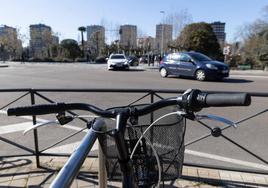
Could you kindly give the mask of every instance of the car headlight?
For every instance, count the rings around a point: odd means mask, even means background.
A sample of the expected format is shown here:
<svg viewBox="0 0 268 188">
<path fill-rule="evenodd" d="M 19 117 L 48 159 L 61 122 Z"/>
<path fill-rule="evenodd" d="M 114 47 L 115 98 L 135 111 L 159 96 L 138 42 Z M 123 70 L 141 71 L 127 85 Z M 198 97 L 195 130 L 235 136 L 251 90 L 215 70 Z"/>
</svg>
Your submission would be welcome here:
<svg viewBox="0 0 268 188">
<path fill-rule="evenodd" d="M 210 64 L 206 64 L 206 67 L 213 70 L 218 70 L 218 67 L 214 66 L 216 65 Z"/>
<path fill-rule="evenodd" d="M 128 61 L 125 61 L 124 64 L 127 65 L 128 65 Z"/>
</svg>

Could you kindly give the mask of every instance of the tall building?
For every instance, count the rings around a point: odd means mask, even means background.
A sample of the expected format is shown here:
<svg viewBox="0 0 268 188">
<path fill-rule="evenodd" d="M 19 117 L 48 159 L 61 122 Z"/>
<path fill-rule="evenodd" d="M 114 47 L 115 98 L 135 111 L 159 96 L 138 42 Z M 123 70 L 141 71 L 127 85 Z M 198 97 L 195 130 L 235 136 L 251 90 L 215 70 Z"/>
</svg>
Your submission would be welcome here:
<svg viewBox="0 0 268 188">
<path fill-rule="evenodd" d="M 160 53 L 166 53 L 168 50 L 168 46 L 171 41 L 172 43 L 172 29 L 173 31 L 172 25 L 166 24 L 159 24 L 157 25 L 156 26 L 156 34 L 155 45 L 155 49 Z"/>
<path fill-rule="evenodd" d="M 18 39 L 17 29 L 9 26 L 3 25 L 1 26 L 0 27 L 0 37 L 1 55 L 1 59 L 6 59 L 19 58 L 22 52 L 22 41 Z"/>
<path fill-rule="evenodd" d="M 120 45 L 125 48 L 130 49 L 136 48 L 137 46 L 137 26 L 133 25 L 121 25 L 120 28 Z"/>
<path fill-rule="evenodd" d="M 225 23 L 221 22 L 217 21 L 219 22 L 214 22 L 210 24 L 213 30 L 213 31 L 215 34 L 221 47 L 223 47 L 225 43 L 226 36 L 225 29 Z"/>
<path fill-rule="evenodd" d="M 53 37 L 52 36 L 52 31 L 51 27 L 47 26 L 43 24 L 37 24 L 35 25 L 30 25 L 30 53 L 31 57 L 43 59 L 43 58 L 50 57 L 50 48 L 52 44 Z"/>
<path fill-rule="evenodd" d="M 99 55 L 101 51 L 105 46 L 105 28 L 103 26 L 97 25 L 89 25 L 91 26 L 87 26 L 87 41 L 88 51 L 89 49 L 91 53 Z"/>
</svg>

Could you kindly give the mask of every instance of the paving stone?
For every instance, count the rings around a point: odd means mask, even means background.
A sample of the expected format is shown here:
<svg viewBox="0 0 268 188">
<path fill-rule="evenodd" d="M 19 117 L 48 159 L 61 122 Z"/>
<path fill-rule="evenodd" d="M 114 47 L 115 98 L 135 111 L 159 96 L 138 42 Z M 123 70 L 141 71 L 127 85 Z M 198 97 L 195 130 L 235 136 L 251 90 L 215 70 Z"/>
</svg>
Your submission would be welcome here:
<svg viewBox="0 0 268 188">
<path fill-rule="evenodd" d="M 11 182 L 12 181 L 8 181 L 4 182 L 0 182 L 0 187 L 8 187 Z"/>
<path fill-rule="evenodd" d="M 268 176 L 265 176 L 266 182 L 268 185 Z"/>
<path fill-rule="evenodd" d="M 209 178 L 214 179 L 220 179 L 220 176 L 219 171 L 215 170 L 210 170 L 209 173 Z"/>
<path fill-rule="evenodd" d="M 264 184 L 265 186 L 266 182 L 266 181 L 264 177 L 258 176 L 253 176 L 254 179 L 257 184 Z"/>
<path fill-rule="evenodd" d="M 96 185 L 94 183 L 86 181 L 81 180 L 77 180 L 78 186 L 79 188 L 82 187 L 93 187 Z"/>
<path fill-rule="evenodd" d="M 243 174 L 245 173 L 241 174 L 242 178 L 245 184 L 246 183 L 255 183 L 255 181 L 252 175 L 250 174 Z"/>
<path fill-rule="evenodd" d="M 190 176 L 198 177 L 198 175 L 199 177 L 198 170 L 193 168 L 189 168 L 187 171 L 187 175 Z"/>
<path fill-rule="evenodd" d="M 198 168 L 197 171 L 198 169 L 198 173 L 199 177 L 208 178 L 209 176 L 209 170 L 205 169 Z"/>
<path fill-rule="evenodd" d="M 188 169 L 190 168 L 186 167 L 183 167 L 182 170 L 182 174 L 184 175 L 188 175 Z"/>
<path fill-rule="evenodd" d="M 225 180 L 231 180 L 230 173 L 229 173 L 225 171 L 221 171 L 219 172 L 220 176 L 220 179 L 224 181 Z"/>
<path fill-rule="evenodd" d="M 19 179 L 15 180 L 12 180 L 10 184 L 8 185 L 11 187 L 26 187 L 27 183 L 27 179 Z"/>
<path fill-rule="evenodd" d="M 204 184 L 200 184 L 202 185 L 198 185 L 198 188 L 214 188 L 219 186 L 215 186 Z"/>
<path fill-rule="evenodd" d="M 4 182 L 11 181 L 13 177 L 13 175 L 11 176 L 1 176 L 0 174 L 0 183 Z"/>
<path fill-rule="evenodd" d="M 114 187 L 118 188 L 122 187 L 122 182 L 118 182 L 114 181 L 112 182 L 108 182 L 108 187 Z"/>
<path fill-rule="evenodd" d="M 40 169 L 36 168 L 35 164 L 33 163 L 16 168 L 12 168 L 18 164 L 23 164 L 23 161 L 16 161 L 13 159 L 4 161 L 7 163 L 0 163 L 0 187 L 6 187 L 10 186 L 23 187 L 27 185 L 30 188 L 49 187 L 56 175 L 51 172 L 49 172 L 44 169 Z M 210 169 L 202 168 L 187 167 L 183 167 L 183 175 L 188 176 L 196 177 L 195 181 L 190 181 L 182 179 L 179 179 L 173 182 L 166 182 L 165 184 L 166 186 L 170 185 L 174 187 L 196 187 L 201 188 L 220 187 L 206 184 L 202 182 L 198 182 L 199 177 L 213 179 L 218 180 L 223 182 L 232 180 L 233 181 L 242 182 L 237 187 L 249 186 L 252 187 L 258 187 L 251 184 L 246 183 L 254 183 L 259 184 L 259 187 L 268 187 L 268 176 L 243 173 L 232 172 L 228 171 L 222 171 Z M 98 179 L 89 179 L 86 181 L 77 178 L 71 187 L 76 188 L 76 187 L 87 188 L 97 188 L 98 184 L 93 182 L 98 182 Z M 98 168 L 98 159 L 91 159 L 87 160 L 82 170 L 85 171 L 95 172 Z M 121 187 L 121 182 L 108 182 L 108 187 Z M 56 167 L 52 166 L 58 163 L 51 163 L 50 169 L 55 169 Z M 1 167 L 4 168 L 13 167 L 8 169 L 1 170 Z M 10 176 L 3 176 L 3 174 L 10 174 Z M 8 161 L 14 161 L 13 163 L 8 163 Z M 40 187 L 40 185 L 43 181 L 43 183 Z"/>
<path fill-rule="evenodd" d="M 45 177 L 45 175 L 42 175 L 38 176 L 34 176 L 32 177 L 30 176 L 27 183 L 27 186 L 38 186 L 44 181 Z"/>
<path fill-rule="evenodd" d="M 185 188 L 190 187 L 188 188 L 193 187 L 194 187 L 194 185 L 191 181 L 183 180 L 179 180 L 181 181 L 176 181 L 176 185 L 179 185 L 177 186 Z"/>
<path fill-rule="evenodd" d="M 243 182 L 243 181 L 242 177 L 240 173 L 231 173 L 230 176 L 231 176 L 231 180 L 234 181 Z"/>
</svg>

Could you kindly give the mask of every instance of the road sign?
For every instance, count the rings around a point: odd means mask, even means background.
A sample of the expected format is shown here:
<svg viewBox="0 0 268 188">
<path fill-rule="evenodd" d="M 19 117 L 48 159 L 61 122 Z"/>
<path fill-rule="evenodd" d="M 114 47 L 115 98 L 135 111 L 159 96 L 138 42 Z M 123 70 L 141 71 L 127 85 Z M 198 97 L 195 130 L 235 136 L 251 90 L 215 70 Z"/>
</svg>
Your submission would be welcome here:
<svg viewBox="0 0 268 188">
<path fill-rule="evenodd" d="M 229 55 L 231 52 L 231 46 L 225 46 L 223 50 L 223 54 L 225 55 Z"/>
</svg>

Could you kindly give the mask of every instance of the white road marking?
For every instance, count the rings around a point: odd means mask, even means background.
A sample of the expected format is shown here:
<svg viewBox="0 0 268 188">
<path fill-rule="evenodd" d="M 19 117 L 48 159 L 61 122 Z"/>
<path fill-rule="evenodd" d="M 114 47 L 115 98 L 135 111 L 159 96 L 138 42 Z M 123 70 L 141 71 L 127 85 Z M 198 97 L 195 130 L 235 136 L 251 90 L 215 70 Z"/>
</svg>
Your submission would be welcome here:
<svg viewBox="0 0 268 188">
<path fill-rule="evenodd" d="M 60 146 L 48 149 L 49 150 L 44 151 L 44 153 L 58 153 L 60 154 L 73 153 L 77 147 L 78 147 L 81 142 L 82 141 L 77 141 L 79 142 L 75 142 L 73 143 Z M 95 143 L 91 149 L 91 152 L 94 151 L 98 150 L 98 142 L 95 142 Z"/>
<path fill-rule="evenodd" d="M 18 127 L 15 125 L 17 124 L 11 125 L 4 126 L 7 131 L 10 127 L 9 133 L 13 133 L 12 132 L 13 129 L 13 132 L 22 131 L 26 129 L 33 125 L 32 122 L 28 122 L 26 123 L 30 125 L 28 126 L 24 126 L 24 129 L 23 128 L 19 128 L 20 125 L 25 123 L 20 123 L 19 122 Z M 62 125 L 64 126 L 57 125 L 63 128 L 65 128 L 73 130 L 80 131 L 81 129 L 81 128 L 73 126 L 69 124 L 65 124 L 67 125 Z M 36 119 L 37 123 L 47 122 L 49 120 L 41 119 L 42 118 L 38 118 Z M 32 120 L 32 116 L 21 116 L 18 118 L 20 118 L 28 120 Z M 0 110 L 0 114 L 7 114 L 7 112 L 3 110 Z M 6 134 L 1 132 L 1 131 L 3 126 L 0 126 L 0 130 L 0 134 Z M 83 129 L 83 132 L 87 132 L 86 128 L 84 131 Z M 15 130 L 14 128 L 15 127 Z M 17 130 L 16 128 L 17 127 Z"/>
<path fill-rule="evenodd" d="M 2 134 L 6 134 L 15 132 L 24 131 L 26 129 L 30 128 L 32 126 L 32 122 L 23 122 L 25 123 L 20 123 L 3 126 L 0 126 L 0 135 Z"/>
<path fill-rule="evenodd" d="M 262 78 L 268 79 L 268 76 L 258 75 L 230 75 L 229 79 L 230 78 L 234 77 L 243 78 L 259 78 L 264 79 Z"/>
<path fill-rule="evenodd" d="M 268 170 L 268 166 L 256 163 L 245 161 L 240 160 L 231 158 L 224 157 L 217 155 L 205 153 L 191 150 L 186 149 L 185 152 L 187 154 L 196 156 L 204 158 L 216 160 L 225 162 L 239 165 L 248 167 L 252 167 L 258 169 L 264 170 Z"/>
</svg>

